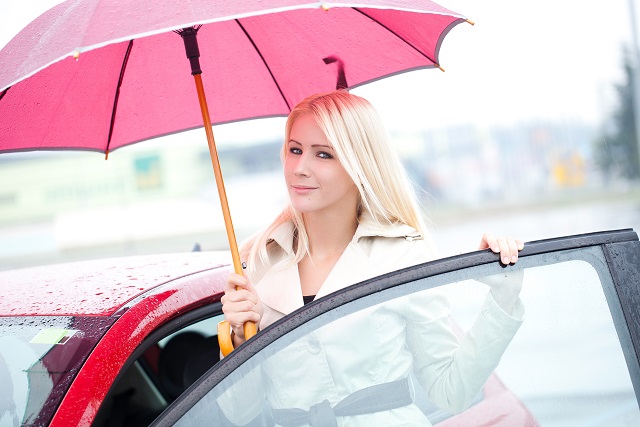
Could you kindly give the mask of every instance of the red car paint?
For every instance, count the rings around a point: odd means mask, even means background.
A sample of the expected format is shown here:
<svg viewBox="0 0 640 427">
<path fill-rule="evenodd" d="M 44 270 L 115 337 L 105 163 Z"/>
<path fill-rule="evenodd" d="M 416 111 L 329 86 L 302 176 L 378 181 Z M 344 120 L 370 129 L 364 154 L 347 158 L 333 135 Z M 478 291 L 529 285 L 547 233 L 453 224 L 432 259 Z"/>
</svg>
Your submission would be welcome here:
<svg viewBox="0 0 640 427">
<path fill-rule="evenodd" d="M 62 427 L 90 425 L 102 402 L 124 364 L 134 350 L 151 331 L 183 312 L 219 300 L 226 281 L 229 254 L 210 252 L 109 259 L 47 266 L 0 272 L 0 316 L 110 316 L 118 318 L 91 352 L 64 397 L 49 425 Z"/>
<path fill-rule="evenodd" d="M 230 258 L 229 254 L 221 253 L 195 253 L 160 255 L 105 259 L 37 267 L 0 272 L 0 316 L 38 315 L 110 316 L 131 300 L 160 285 L 183 276 L 229 264 Z"/>
</svg>

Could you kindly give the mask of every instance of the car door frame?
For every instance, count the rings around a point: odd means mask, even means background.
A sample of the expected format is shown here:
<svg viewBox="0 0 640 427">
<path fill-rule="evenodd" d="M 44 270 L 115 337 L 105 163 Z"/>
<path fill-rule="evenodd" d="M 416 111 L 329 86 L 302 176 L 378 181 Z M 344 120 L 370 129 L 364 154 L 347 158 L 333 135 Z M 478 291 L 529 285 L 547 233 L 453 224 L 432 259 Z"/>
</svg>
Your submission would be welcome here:
<svg viewBox="0 0 640 427">
<path fill-rule="evenodd" d="M 256 354 L 279 338 L 321 315 L 358 299 L 417 280 L 491 263 L 499 263 L 499 255 L 487 250 L 483 250 L 441 259 L 396 271 L 352 285 L 306 305 L 271 325 L 242 345 L 212 368 L 173 403 L 153 422 L 152 426 L 169 426 L 174 424 L 194 405 L 221 381 Z M 561 251 L 600 246 L 605 256 L 613 287 L 602 286 L 619 336 L 637 400 L 640 401 L 640 301 L 640 242 L 635 231 L 631 229 L 621 229 L 527 242 L 519 255 L 521 258 Z"/>
</svg>

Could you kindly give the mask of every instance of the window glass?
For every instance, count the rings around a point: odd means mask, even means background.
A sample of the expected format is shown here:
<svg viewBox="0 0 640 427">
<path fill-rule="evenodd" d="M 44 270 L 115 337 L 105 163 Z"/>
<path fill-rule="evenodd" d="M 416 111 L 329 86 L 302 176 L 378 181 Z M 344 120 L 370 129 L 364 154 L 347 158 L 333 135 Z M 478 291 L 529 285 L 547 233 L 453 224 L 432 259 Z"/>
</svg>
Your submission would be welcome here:
<svg viewBox="0 0 640 427">
<path fill-rule="evenodd" d="M 628 344 L 628 332 L 613 325 L 618 302 L 604 298 L 613 286 L 600 248 L 589 248 L 522 258 L 515 267 L 503 269 L 497 264 L 480 266 L 406 283 L 351 302 L 317 317 L 267 346 L 206 393 L 177 423 L 182 426 L 213 425 L 309 425 L 313 420 L 335 416 L 339 426 L 404 425 L 600 426 L 640 425 L 640 414 L 623 352 Z M 520 277 L 524 278 L 520 301 L 509 315 L 492 299 L 489 284 L 496 287 Z"/>
<path fill-rule="evenodd" d="M 526 307 L 525 320 L 501 360 L 495 372 L 500 380 L 513 395 L 529 409 L 539 426 L 621 426 L 640 425 L 638 406 L 621 345 L 602 286 L 611 286 L 606 268 L 595 259 L 589 259 L 595 266 L 584 260 L 574 260 L 528 268 L 525 272 L 525 285 L 520 296 Z M 473 322 L 474 303 L 483 291 L 471 281 L 465 281 L 445 287 L 452 303 L 453 316 L 465 329 Z"/>
<path fill-rule="evenodd" d="M 174 336 L 186 332 L 194 332 L 199 333 L 204 336 L 217 335 L 217 326 L 220 321 L 224 320 L 224 315 L 221 314 L 210 318 L 205 319 L 183 328 L 175 332 L 160 340 L 158 343 L 160 347 L 164 347 Z"/>
<path fill-rule="evenodd" d="M 94 317 L 46 316 L 26 316 L 22 317 L 0 317 L 0 427 L 23 425 L 47 425 L 73 379 L 95 345 L 114 321 L 109 318 Z"/>
</svg>

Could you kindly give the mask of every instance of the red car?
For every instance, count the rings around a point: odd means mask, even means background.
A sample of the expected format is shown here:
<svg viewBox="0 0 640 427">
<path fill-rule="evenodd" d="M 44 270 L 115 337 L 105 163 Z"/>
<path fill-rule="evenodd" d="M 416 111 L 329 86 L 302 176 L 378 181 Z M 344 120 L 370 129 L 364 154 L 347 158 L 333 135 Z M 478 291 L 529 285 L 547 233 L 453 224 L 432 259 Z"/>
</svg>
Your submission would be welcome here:
<svg viewBox="0 0 640 427">
<path fill-rule="evenodd" d="M 311 303 L 264 330 L 219 363 L 215 325 L 221 318 L 220 296 L 229 270 L 229 254 L 217 252 L 199 252 L 89 261 L 0 272 L 0 426 L 78 426 L 201 425 L 233 426 L 220 411 L 216 412 L 214 401 L 246 372 L 287 343 L 294 342 L 307 332 L 337 322 L 350 313 L 399 298 L 405 298 L 437 286 L 457 292 L 456 286 L 467 286 L 475 278 L 501 270 L 495 254 L 481 251 L 428 263 L 358 284 Z M 607 348 L 607 365 L 614 367 L 604 375 L 615 379 L 615 385 L 598 385 L 599 375 L 587 390 L 577 383 L 574 391 L 558 372 L 583 368 L 570 355 L 581 352 L 579 339 L 563 350 L 550 345 L 536 365 L 531 363 L 531 337 L 540 336 L 534 328 L 546 326 L 527 318 L 496 371 L 466 412 L 453 416 L 430 404 L 423 389 L 416 387 L 414 400 L 433 424 L 440 427 L 463 426 L 535 426 L 549 419 L 594 420 L 593 411 L 607 411 L 616 419 L 640 420 L 633 384 L 638 383 L 638 352 L 633 352 L 639 323 L 620 321 L 638 316 L 638 308 L 630 302 L 638 293 L 609 292 L 629 285 L 630 276 L 638 286 L 640 243 L 632 230 L 528 243 L 516 267 L 535 274 L 537 283 L 526 283 L 523 292 L 527 313 L 535 319 L 539 295 L 546 290 L 545 276 L 552 292 L 566 283 L 555 280 L 564 267 L 568 269 L 567 277 L 580 276 L 580 285 L 602 292 L 609 303 L 594 296 L 611 327 L 617 347 Z M 275 425 L 266 402 L 264 411 L 247 425 Z M 596 282 L 590 282 L 575 269 L 576 264 L 594 274 Z M 535 287 L 536 300 L 526 301 L 529 286 Z M 466 314 L 462 310 L 460 323 L 464 329 Z M 580 381 L 593 374 L 584 370 Z M 570 304 L 563 302 L 563 311 L 570 311 Z M 590 305 L 592 317 L 600 312 Z M 548 363 L 565 363 L 551 369 Z M 546 371 L 549 384 L 540 376 Z M 594 325 L 602 334 L 602 324 Z M 617 250 L 615 258 L 606 255 Z M 580 296 L 590 293 L 579 289 Z"/>
</svg>

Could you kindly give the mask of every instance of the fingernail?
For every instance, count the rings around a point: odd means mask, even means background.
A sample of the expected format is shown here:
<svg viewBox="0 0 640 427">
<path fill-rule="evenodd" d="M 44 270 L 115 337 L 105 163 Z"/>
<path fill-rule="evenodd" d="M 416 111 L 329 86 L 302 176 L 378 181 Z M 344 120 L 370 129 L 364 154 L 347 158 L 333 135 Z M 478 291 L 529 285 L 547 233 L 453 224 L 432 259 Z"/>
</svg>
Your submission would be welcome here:
<svg viewBox="0 0 640 427">
<path fill-rule="evenodd" d="M 517 262 L 517 258 L 516 256 L 512 256 L 511 258 L 511 262 L 513 263 Z"/>
<path fill-rule="evenodd" d="M 499 247 L 498 246 L 495 246 L 491 249 L 495 252 L 498 252 L 499 251 Z"/>
<path fill-rule="evenodd" d="M 519 250 L 522 250 L 524 248 L 524 244 L 519 244 L 518 247 Z"/>
<path fill-rule="evenodd" d="M 503 263 L 505 264 L 509 264 L 510 262 L 509 263 L 509 258 L 507 257 L 503 257 Z"/>
</svg>

